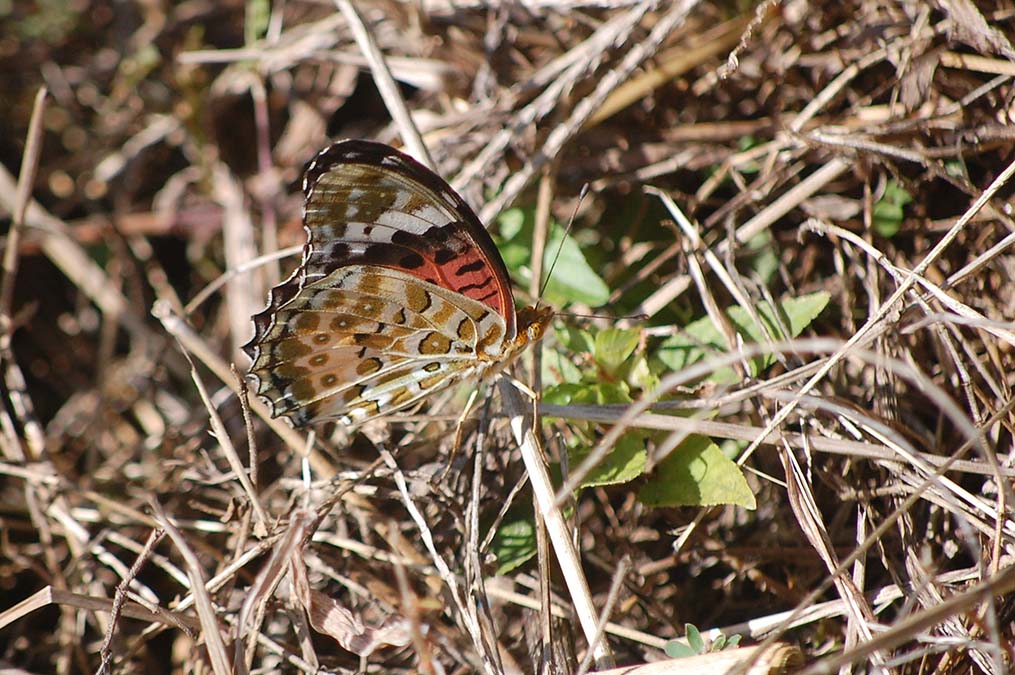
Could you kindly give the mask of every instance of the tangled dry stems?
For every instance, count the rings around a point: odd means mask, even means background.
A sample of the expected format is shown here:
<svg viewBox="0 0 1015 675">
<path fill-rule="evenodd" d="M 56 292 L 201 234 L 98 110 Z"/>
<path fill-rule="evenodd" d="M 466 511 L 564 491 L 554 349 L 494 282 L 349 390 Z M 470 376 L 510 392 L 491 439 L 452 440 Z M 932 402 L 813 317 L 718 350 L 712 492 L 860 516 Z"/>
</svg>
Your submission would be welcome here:
<svg viewBox="0 0 1015 675">
<path fill-rule="evenodd" d="M 715 416 L 673 417 L 642 408 L 542 408 L 554 417 L 603 422 L 603 451 L 626 424 L 662 430 L 656 448 L 692 431 L 743 441 L 759 509 L 646 509 L 629 485 L 558 494 L 574 529 L 594 607 L 611 606 L 607 641 L 619 663 L 653 660 L 687 622 L 763 640 L 774 635 L 802 647 L 812 672 L 883 667 L 892 672 L 1007 672 L 1012 639 L 1011 394 L 1013 327 L 1011 186 L 1012 11 L 968 2 L 772 2 L 738 18 L 717 4 L 549 0 L 517 4 L 356 2 L 438 167 L 489 222 L 508 205 L 539 203 L 542 215 L 567 220 L 582 184 L 593 186 L 575 226 L 612 288 L 615 314 L 649 314 L 646 340 L 678 330 L 688 315 L 823 289 L 833 304 L 810 330 L 825 339 L 771 345 L 782 361 L 762 378 L 702 397 Z M 249 334 L 249 318 L 290 263 L 269 254 L 301 242 L 295 182 L 302 163 L 332 135 L 405 139 L 408 122 L 392 127 L 370 84 L 379 64 L 363 56 L 346 14 L 322 5 L 289 3 L 268 21 L 264 39 L 243 44 L 242 11 L 188 3 L 111 19 L 112 6 L 93 1 L 81 16 L 98 16 L 93 33 L 73 24 L 48 42 L 20 27 L 4 39 L 9 100 L 3 163 L 39 169 L 30 207 L 9 172 L 0 172 L 0 202 L 24 227 L 9 230 L 1 299 L 6 405 L 1 423 L 3 512 L 0 583 L 6 588 L 3 665 L 42 672 L 236 669 L 419 672 L 531 672 L 552 653 L 555 672 L 573 672 L 587 648 L 567 586 L 549 574 L 552 612 L 541 611 L 538 565 L 493 578 L 489 535 L 512 506 L 530 501 L 517 443 L 494 411 L 468 430 L 463 460 L 439 482 L 456 404 L 437 400 L 426 418 L 311 438 L 243 411 L 241 380 L 228 366 Z M 912 197 L 893 237 L 877 233 L 878 207 L 893 189 Z M 38 148 L 22 153 L 35 90 L 45 81 L 51 94 Z M 759 236 L 779 255 L 775 278 L 765 285 L 746 261 Z M 657 193 L 675 200 L 696 225 L 680 237 L 656 224 L 664 214 Z M 313 440 L 314 483 L 301 481 L 300 455 Z M 313 610 L 347 619 L 322 638 Z M 568 422 L 539 426 L 552 454 Z M 684 371 L 665 378 L 658 396 L 695 378 Z"/>
</svg>

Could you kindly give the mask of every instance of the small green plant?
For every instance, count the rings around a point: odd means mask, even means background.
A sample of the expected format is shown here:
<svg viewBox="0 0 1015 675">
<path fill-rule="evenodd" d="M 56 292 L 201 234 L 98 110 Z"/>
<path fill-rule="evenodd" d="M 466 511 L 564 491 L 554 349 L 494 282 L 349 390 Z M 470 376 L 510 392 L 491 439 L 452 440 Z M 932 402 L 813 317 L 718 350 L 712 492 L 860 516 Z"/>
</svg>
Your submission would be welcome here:
<svg viewBox="0 0 1015 675">
<path fill-rule="evenodd" d="M 656 389 L 663 376 L 727 351 L 727 341 L 709 316 L 687 323 L 681 331 L 665 339 L 647 338 L 641 328 L 582 326 L 566 323 L 555 326 L 554 339 L 544 343 L 542 364 L 543 402 L 558 405 L 627 405 Z M 649 449 L 669 438 L 664 432 L 630 428 L 620 436 L 605 456 L 581 479 L 580 489 L 639 482 L 637 494 L 641 503 L 653 507 L 735 505 L 754 510 L 756 500 L 740 467 L 734 462 L 740 448 L 729 442 L 722 449 L 710 438 L 696 434 L 687 435 L 646 474 Z M 551 240 L 545 249 L 544 270 L 555 264 L 546 289 L 547 301 L 559 308 L 572 301 L 596 307 L 609 299 L 609 288 L 585 257 L 578 240 L 551 223 Z M 796 338 L 825 309 L 830 295 L 821 292 L 771 303 L 759 302 L 750 312 L 736 305 L 726 311 L 727 320 L 747 344 Z M 531 213 L 513 208 L 500 217 L 501 250 L 511 275 L 527 283 L 531 277 Z M 524 563 L 535 552 L 534 531 L 528 523 L 532 510 L 508 514 L 491 546 L 503 573 Z M 601 424 L 570 420 L 567 433 L 561 435 L 567 465 L 572 470 L 588 458 L 602 436 Z M 691 385 L 726 385 L 739 382 L 742 376 L 731 367 L 718 368 Z M 763 354 L 747 360 L 748 374 L 755 378 L 776 361 L 772 354 Z M 682 392 L 667 392 L 664 398 L 674 402 L 689 395 Z M 562 252 L 553 264 L 558 249 Z"/>
<path fill-rule="evenodd" d="M 898 233 L 904 218 L 904 207 L 913 201 L 913 197 L 906 191 L 898 181 L 888 180 L 884 193 L 874 206 L 873 211 L 873 229 L 879 236 L 890 238 Z"/>
<path fill-rule="evenodd" d="M 666 643 L 664 650 L 666 654 L 672 658 L 683 658 L 737 648 L 741 638 L 740 634 L 728 637 L 720 633 L 717 637 L 707 643 L 701 634 L 698 628 L 691 624 L 685 624 L 685 638 L 671 640 Z"/>
</svg>

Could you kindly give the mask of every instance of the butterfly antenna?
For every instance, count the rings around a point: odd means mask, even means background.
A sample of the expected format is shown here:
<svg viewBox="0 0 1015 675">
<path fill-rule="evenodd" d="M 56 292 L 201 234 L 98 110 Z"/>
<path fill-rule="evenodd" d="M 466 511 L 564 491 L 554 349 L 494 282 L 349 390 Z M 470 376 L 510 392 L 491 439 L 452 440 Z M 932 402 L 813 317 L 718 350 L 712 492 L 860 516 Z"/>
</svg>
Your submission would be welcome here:
<svg viewBox="0 0 1015 675">
<path fill-rule="evenodd" d="M 641 322 L 650 320 L 650 316 L 645 313 L 621 316 L 612 316 L 596 314 L 588 314 L 564 312 L 556 312 L 555 315 L 594 320 L 602 320 L 619 321 L 624 320 Z"/>
<path fill-rule="evenodd" d="M 536 302 L 537 307 L 545 291 L 551 276 L 553 270 L 558 260 L 567 237 L 571 230 L 578 211 L 582 203 L 588 192 L 589 185 L 586 182 L 582 187 L 576 204 L 569 219 L 566 227 L 559 243 L 558 248 L 548 269 L 542 282 Z"/>
</svg>

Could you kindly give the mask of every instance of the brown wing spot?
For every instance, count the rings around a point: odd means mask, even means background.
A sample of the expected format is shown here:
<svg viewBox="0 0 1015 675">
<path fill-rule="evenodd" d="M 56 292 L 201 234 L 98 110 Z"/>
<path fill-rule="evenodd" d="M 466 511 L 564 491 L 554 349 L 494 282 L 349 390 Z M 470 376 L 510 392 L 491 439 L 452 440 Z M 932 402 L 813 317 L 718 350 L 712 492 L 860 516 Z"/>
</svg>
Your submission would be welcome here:
<svg viewBox="0 0 1015 675">
<path fill-rule="evenodd" d="M 317 330 L 320 323 L 320 318 L 316 314 L 309 312 L 305 312 L 297 315 L 295 323 L 295 330 L 299 332 L 308 332 Z"/>
<path fill-rule="evenodd" d="M 489 353 L 489 348 L 502 340 L 503 334 L 501 326 L 497 325 L 493 325 L 489 329 L 481 338 L 477 344 L 476 349 L 476 353 Z"/>
<path fill-rule="evenodd" d="M 404 309 L 400 308 L 396 314 L 394 315 L 393 319 L 396 324 L 403 325 L 407 323 L 407 318 Z"/>
<path fill-rule="evenodd" d="M 444 326 L 454 317 L 457 311 L 456 307 L 450 303 L 442 302 L 432 311 L 428 315 L 429 319 L 436 325 Z"/>
<path fill-rule="evenodd" d="M 391 337 L 377 334 L 357 333 L 352 337 L 356 344 L 364 347 L 383 351 L 389 348 L 394 340 Z"/>
<path fill-rule="evenodd" d="M 330 373 L 325 375 L 321 379 L 321 383 L 323 387 L 329 388 L 335 385 L 339 381 L 336 375 Z"/>
<path fill-rule="evenodd" d="M 314 342 L 321 345 L 326 344 L 330 341 L 330 336 L 326 333 L 321 333 L 314 336 L 313 339 Z"/>
<path fill-rule="evenodd" d="M 312 399 L 317 393 L 315 388 L 309 380 L 298 380 L 292 383 L 288 393 L 295 399 L 305 401 Z"/>
<path fill-rule="evenodd" d="M 457 328 L 456 333 L 459 338 L 463 341 L 471 343 L 475 338 L 476 334 L 475 329 L 475 324 L 471 318 L 466 317 L 462 319 Z"/>
<path fill-rule="evenodd" d="M 329 358 L 329 354 L 318 354 L 310 359 L 310 363 L 312 366 L 319 367 L 324 365 L 328 362 Z"/>
<path fill-rule="evenodd" d="M 401 390 L 396 392 L 392 397 L 388 405 L 392 407 L 396 407 L 408 402 L 414 397 L 414 392 L 413 392 L 407 388 L 402 388 Z"/>
<path fill-rule="evenodd" d="M 380 370 L 382 366 L 380 359 L 374 358 L 363 359 L 357 366 L 356 369 L 357 374 L 363 376 L 372 374 Z"/>
<path fill-rule="evenodd" d="M 435 372 L 441 370 L 441 364 L 438 362 L 432 362 L 423 366 L 423 370 L 427 372 Z"/>
<path fill-rule="evenodd" d="M 442 382 L 446 380 L 446 376 L 442 375 L 436 375 L 431 377 L 422 379 L 418 382 L 421 389 L 426 390 L 430 389 L 438 385 Z"/>
<path fill-rule="evenodd" d="M 365 399 L 355 405 L 354 408 L 365 411 L 364 417 L 375 416 L 380 414 L 380 409 L 376 401 Z"/>
<path fill-rule="evenodd" d="M 381 276 L 373 273 L 363 273 L 357 281 L 356 286 L 356 290 L 369 295 L 377 295 L 379 292 L 384 282 Z"/>
<path fill-rule="evenodd" d="M 420 340 L 419 347 L 419 352 L 426 355 L 439 354 L 446 354 L 450 353 L 451 343 L 450 339 L 445 336 L 435 332 L 429 332 Z"/>
<path fill-rule="evenodd" d="M 429 293 L 424 289 L 410 284 L 407 287 L 407 295 L 406 300 L 408 308 L 412 311 L 418 314 L 422 313 L 431 306 L 432 300 Z"/>
<path fill-rule="evenodd" d="M 307 368 L 289 363 L 282 363 L 277 366 L 271 376 L 275 380 L 281 380 L 298 382 L 303 380 L 310 372 Z"/>
<path fill-rule="evenodd" d="M 277 343 L 275 347 L 272 351 L 272 356 L 279 361 L 289 361 L 307 355 L 313 350 L 299 339 L 287 339 Z"/>
</svg>

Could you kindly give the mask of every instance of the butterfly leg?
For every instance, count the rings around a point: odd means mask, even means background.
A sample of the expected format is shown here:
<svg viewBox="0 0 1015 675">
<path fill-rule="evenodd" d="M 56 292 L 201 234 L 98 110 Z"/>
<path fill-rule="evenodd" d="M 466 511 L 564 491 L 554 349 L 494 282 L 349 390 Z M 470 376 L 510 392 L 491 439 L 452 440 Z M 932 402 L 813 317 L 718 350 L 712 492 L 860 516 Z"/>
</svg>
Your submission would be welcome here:
<svg viewBox="0 0 1015 675">
<path fill-rule="evenodd" d="M 462 437 L 465 423 L 475 406 L 475 403 L 478 397 L 479 387 L 477 386 L 472 390 L 456 425 L 456 429 L 453 443 L 447 463 L 444 469 L 438 477 L 438 482 L 443 483 L 448 476 L 462 444 Z"/>
</svg>

